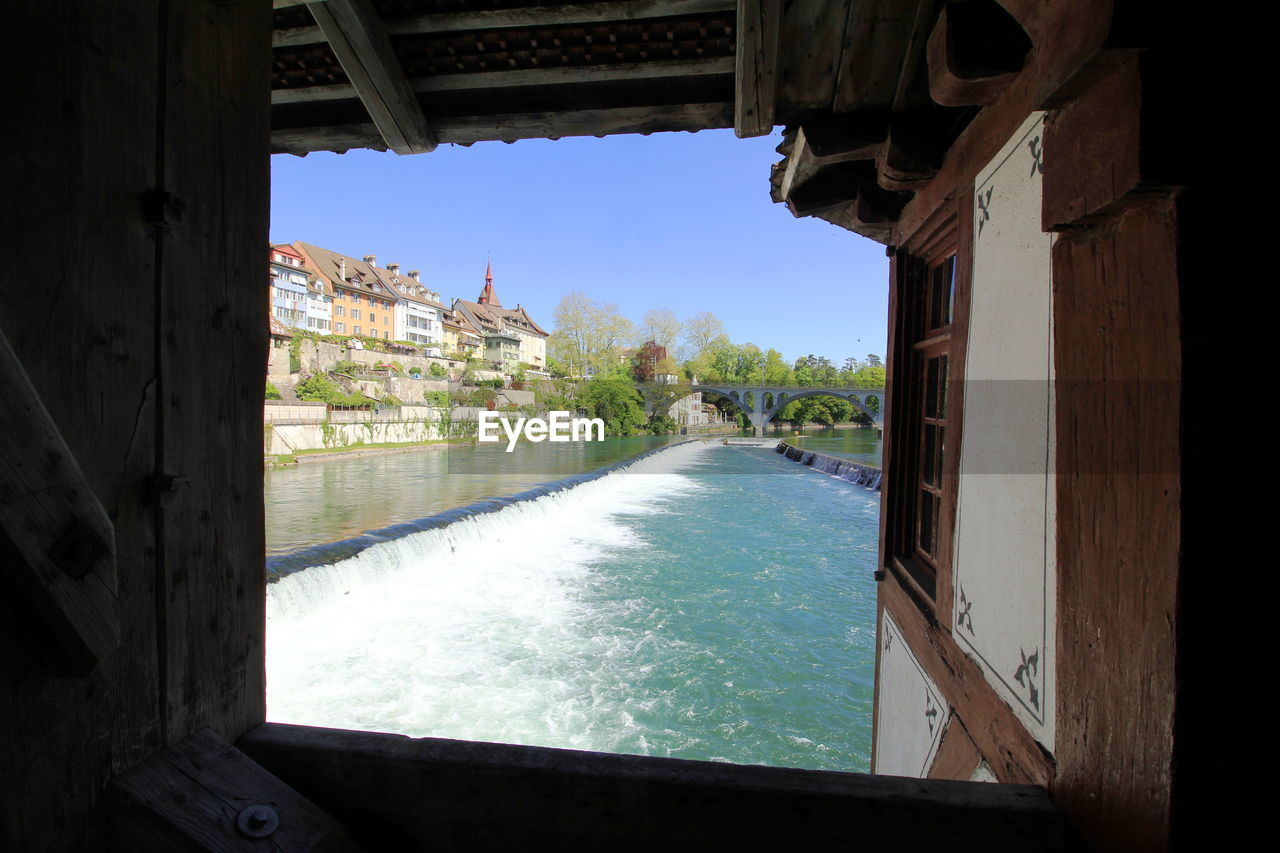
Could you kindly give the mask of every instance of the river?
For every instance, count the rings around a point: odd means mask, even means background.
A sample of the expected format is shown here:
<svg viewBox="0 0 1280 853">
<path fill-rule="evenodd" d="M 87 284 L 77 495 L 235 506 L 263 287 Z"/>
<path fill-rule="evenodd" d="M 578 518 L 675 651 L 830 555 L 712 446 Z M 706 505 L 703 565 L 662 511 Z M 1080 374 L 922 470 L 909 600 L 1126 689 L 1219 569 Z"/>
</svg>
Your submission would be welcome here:
<svg viewBox="0 0 1280 853">
<path fill-rule="evenodd" d="M 375 544 L 334 564 L 291 573 L 268 586 L 268 718 L 275 721 L 445 737 L 809 768 L 866 771 L 869 767 L 873 686 L 877 494 L 788 461 L 770 450 L 696 441 L 671 447 L 593 480 Z M 318 463 L 268 475 L 269 546 L 275 554 L 429 514 L 485 496 L 507 494 L 670 443 L 659 438 L 601 442 L 589 460 L 538 458 L 538 452 L 483 456 L 490 448 L 403 454 Z M 865 431 L 825 431 L 832 442 L 865 442 L 847 452 L 871 452 Z M 855 441 L 834 433 L 862 433 Z"/>
</svg>

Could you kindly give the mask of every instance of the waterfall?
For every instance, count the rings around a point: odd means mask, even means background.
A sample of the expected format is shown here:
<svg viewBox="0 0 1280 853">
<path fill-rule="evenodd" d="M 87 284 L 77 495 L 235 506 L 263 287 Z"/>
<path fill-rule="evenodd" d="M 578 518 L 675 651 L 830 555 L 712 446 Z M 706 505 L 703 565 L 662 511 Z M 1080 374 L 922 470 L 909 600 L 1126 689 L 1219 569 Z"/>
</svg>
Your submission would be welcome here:
<svg viewBox="0 0 1280 853">
<path fill-rule="evenodd" d="M 775 450 L 789 459 L 840 479 L 878 491 L 881 485 L 882 469 L 850 460 L 798 448 L 780 440 Z"/>
</svg>

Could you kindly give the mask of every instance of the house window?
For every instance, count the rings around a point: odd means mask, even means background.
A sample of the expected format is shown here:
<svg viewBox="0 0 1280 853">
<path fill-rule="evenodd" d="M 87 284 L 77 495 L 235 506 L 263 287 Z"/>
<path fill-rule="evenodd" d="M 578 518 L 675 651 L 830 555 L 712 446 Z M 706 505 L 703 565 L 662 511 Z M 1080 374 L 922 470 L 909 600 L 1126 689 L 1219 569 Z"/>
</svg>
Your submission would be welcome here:
<svg viewBox="0 0 1280 853">
<path fill-rule="evenodd" d="M 375 323 L 377 322 L 376 318 L 376 314 L 372 312 L 369 312 L 368 319 L 370 323 Z"/>
<path fill-rule="evenodd" d="M 352 309 L 351 314 L 352 319 L 361 319 L 361 313 L 360 309 Z"/>
<path fill-rule="evenodd" d="M 362 334 L 362 327 L 359 325 L 355 325 L 353 328 L 353 333 L 357 335 Z"/>
<path fill-rule="evenodd" d="M 345 316 L 346 311 L 345 307 L 340 305 L 336 305 L 333 309 L 335 316 Z"/>
<path fill-rule="evenodd" d="M 885 559 L 889 570 L 948 622 L 951 609 L 951 562 L 958 477 L 959 422 L 963 350 L 967 332 L 967 297 L 970 260 L 967 212 L 957 215 L 956 204 L 942 212 L 943 222 L 919 230 L 929 236 L 898 251 L 892 300 L 893 334 L 890 355 L 889 433 L 886 443 Z"/>
<path fill-rule="evenodd" d="M 335 328 L 338 333 L 345 333 L 346 329 L 346 323 L 340 322 L 335 323 Z"/>
</svg>

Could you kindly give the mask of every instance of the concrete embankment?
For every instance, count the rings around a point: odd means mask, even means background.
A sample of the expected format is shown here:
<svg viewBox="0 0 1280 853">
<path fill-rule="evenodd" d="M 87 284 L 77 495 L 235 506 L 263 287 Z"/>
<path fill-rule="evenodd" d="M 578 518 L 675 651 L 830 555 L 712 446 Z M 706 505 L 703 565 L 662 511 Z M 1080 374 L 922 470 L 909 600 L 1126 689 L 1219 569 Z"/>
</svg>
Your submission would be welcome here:
<svg viewBox="0 0 1280 853">
<path fill-rule="evenodd" d="M 880 468 L 833 456 L 803 449 L 791 445 L 784 441 L 780 441 L 775 450 L 787 458 L 849 482 L 876 490 L 880 490 L 882 472 Z"/>
</svg>

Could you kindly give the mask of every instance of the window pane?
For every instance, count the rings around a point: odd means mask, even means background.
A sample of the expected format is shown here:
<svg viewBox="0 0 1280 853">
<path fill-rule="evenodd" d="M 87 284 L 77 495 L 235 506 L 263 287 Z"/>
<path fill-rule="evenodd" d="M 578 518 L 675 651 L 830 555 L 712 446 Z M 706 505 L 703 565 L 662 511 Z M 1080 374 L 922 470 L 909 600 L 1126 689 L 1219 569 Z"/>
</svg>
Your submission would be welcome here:
<svg viewBox="0 0 1280 853">
<path fill-rule="evenodd" d="M 948 356 L 943 355 L 937 359 L 939 364 L 938 371 L 937 406 L 937 411 L 936 418 L 941 419 L 946 418 L 947 404 L 948 380 Z"/>
<path fill-rule="evenodd" d="M 937 487 L 939 483 L 937 462 L 939 453 L 939 428 L 933 425 L 926 424 L 924 428 L 922 471 L 922 476 L 925 483 Z"/>
<path fill-rule="evenodd" d="M 932 270 L 930 277 L 929 321 L 928 329 L 938 329 L 950 325 L 952 318 L 952 309 L 954 297 L 955 269 L 955 257 L 951 256 Z"/>
<path fill-rule="evenodd" d="M 920 491 L 920 501 L 919 548 L 932 557 L 934 551 L 936 500 L 933 494 L 925 490 Z"/>
<path fill-rule="evenodd" d="M 926 364 L 924 395 L 924 413 L 926 418 L 935 418 L 939 416 L 938 409 L 940 378 L 940 359 L 935 357 L 928 360 Z"/>
</svg>

